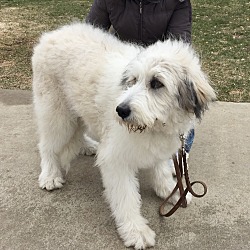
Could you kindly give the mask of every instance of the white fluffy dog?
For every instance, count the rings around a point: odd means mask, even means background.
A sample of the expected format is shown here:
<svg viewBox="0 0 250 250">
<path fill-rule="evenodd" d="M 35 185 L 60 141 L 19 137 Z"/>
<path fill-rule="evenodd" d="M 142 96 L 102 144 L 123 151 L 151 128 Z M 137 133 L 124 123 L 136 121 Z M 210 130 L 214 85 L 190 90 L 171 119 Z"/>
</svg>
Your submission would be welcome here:
<svg viewBox="0 0 250 250">
<path fill-rule="evenodd" d="M 40 137 L 41 173 L 39 177 L 39 184 L 41 188 L 51 190 L 62 187 L 72 159 L 78 154 L 82 145 L 87 154 L 93 154 L 97 148 L 97 164 L 100 168 L 106 197 L 114 216 L 119 234 L 126 246 L 133 246 L 137 249 L 143 249 L 155 245 L 155 233 L 147 224 L 147 220 L 143 218 L 140 212 L 141 200 L 137 175 L 139 169 L 149 168 L 152 173 L 153 185 L 157 195 L 165 199 L 176 185 L 167 162 L 172 154 L 176 152 L 180 145 L 179 134 L 188 132 L 195 118 L 200 119 L 209 102 L 215 100 L 215 94 L 200 66 L 200 62 L 193 49 L 188 45 L 180 41 L 167 40 L 163 42 L 158 42 L 146 48 L 131 44 L 122 42 L 113 36 L 91 25 L 78 23 L 66 26 L 54 31 L 44 34 L 35 48 L 32 60 L 33 66 L 33 85 L 34 103 Z M 100 144 L 86 136 L 81 136 L 87 133 Z M 173 202 L 178 198 L 178 194 L 173 198 Z"/>
</svg>

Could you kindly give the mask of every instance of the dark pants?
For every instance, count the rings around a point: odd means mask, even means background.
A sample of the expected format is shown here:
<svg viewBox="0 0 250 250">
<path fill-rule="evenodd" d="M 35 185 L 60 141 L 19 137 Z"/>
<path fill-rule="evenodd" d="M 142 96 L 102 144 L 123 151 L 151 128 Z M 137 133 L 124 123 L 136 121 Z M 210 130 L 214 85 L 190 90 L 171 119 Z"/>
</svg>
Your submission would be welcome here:
<svg viewBox="0 0 250 250">
<path fill-rule="evenodd" d="M 185 140 L 185 149 L 187 153 L 189 153 L 191 149 L 194 139 L 195 134 L 194 129 L 191 129 L 188 134 L 186 139 Z"/>
</svg>

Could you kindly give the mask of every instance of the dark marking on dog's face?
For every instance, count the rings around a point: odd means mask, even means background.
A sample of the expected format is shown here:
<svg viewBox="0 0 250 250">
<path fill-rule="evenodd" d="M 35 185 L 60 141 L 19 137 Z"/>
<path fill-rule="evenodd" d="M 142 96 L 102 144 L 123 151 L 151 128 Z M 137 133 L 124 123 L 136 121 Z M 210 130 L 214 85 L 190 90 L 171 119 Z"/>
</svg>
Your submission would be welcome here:
<svg viewBox="0 0 250 250">
<path fill-rule="evenodd" d="M 203 104 L 203 105 L 199 102 L 196 91 L 195 91 L 193 83 L 187 79 L 186 78 L 178 87 L 178 96 L 177 96 L 180 107 L 187 111 L 191 113 L 194 113 L 197 119 L 201 119 L 201 116 L 207 107 L 207 105 Z"/>
<path fill-rule="evenodd" d="M 124 89 L 131 87 L 136 84 L 137 80 L 135 76 L 128 76 L 127 72 L 125 71 L 123 74 L 123 76 L 121 80 L 121 84 Z"/>
<path fill-rule="evenodd" d="M 123 75 L 122 79 L 121 80 L 121 85 L 124 86 L 126 85 L 128 80 L 128 75 L 127 77 L 125 73 L 127 72 L 125 72 Z"/>
</svg>

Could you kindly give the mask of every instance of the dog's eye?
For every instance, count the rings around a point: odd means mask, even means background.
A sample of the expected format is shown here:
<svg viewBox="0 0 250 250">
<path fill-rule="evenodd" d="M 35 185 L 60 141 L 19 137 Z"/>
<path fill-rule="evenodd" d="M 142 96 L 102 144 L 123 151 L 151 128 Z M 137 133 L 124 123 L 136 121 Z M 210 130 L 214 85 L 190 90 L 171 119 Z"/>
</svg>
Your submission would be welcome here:
<svg viewBox="0 0 250 250">
<path fill-rule="evenodd" d="M 135 77 L 133 79 L 129 81 L 130 85 L 132 85 L 136 84 L 137 80 Z"/>
<path fill-rule="evenodd" d="M 126 82 L 127 87 L 131 87 L 136 84 L 137 79 L 135 78 L 131 78 L 133 79 L 127 80 L 127 84 Z"/>
<path fill-rule="evenodd" d="M 160 82 L 160 81 L 156 79 L 152 79 L 150 82 L 150 85 L 152 89 L 157 89 L 165 86 Z"/>
</svg>

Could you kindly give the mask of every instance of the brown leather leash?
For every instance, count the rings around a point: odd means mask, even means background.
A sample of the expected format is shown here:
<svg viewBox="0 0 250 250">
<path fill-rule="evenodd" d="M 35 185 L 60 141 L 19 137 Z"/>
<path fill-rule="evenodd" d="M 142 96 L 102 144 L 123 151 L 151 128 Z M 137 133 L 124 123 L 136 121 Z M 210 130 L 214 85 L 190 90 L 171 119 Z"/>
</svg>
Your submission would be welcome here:
<svg viewBox="0 0 250 250">
<path fill-rule="evenodd" d="M 178 154 L 178 161 L 176 154 L 172 156 L 176 173 L 177 184 L 171 193 L 164 201 L 161 205 L 159 211 L 160 215 L 163 216 L 168 217 L 172 215 L 179 207 L 182 207 L 186 208 L 187 207 L 187 203 L 186 196 L 189 191 L 194 197 L 200 198 L 204 196 L 207 192 L 207 187 L 205 183 L 201 181 L 198 181 L 190 182 L 189 178 L 187 160 L 186 153 L 184 145 L 185 137 L 182 135 L 180 135 L 180 138 L 182 145 L 181 149 L 179 149 Z M 179 189 L 180 196 L 179 200 L 177 202 L 170 211 L 166 212 L 164 210 L 166 204 L 169 200 Z M 192 187 L 195 184 L 200 184 L 203 186 L 204 190 L 202 194 L 199 194 L 195 193 Z M 185 189 L 182 180 L 183 178 L 183 174 L 185 178 L 186 187 Z"/>
</svg>

